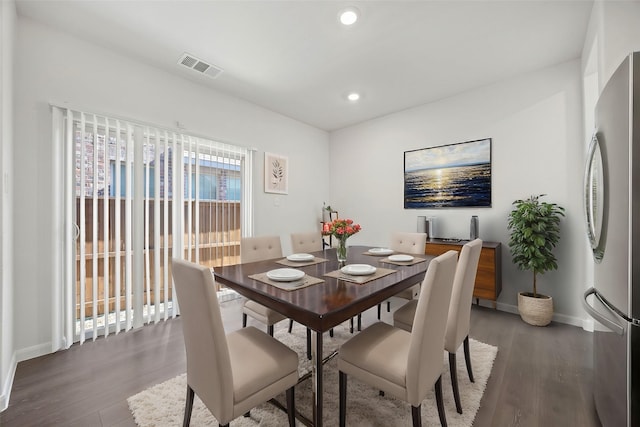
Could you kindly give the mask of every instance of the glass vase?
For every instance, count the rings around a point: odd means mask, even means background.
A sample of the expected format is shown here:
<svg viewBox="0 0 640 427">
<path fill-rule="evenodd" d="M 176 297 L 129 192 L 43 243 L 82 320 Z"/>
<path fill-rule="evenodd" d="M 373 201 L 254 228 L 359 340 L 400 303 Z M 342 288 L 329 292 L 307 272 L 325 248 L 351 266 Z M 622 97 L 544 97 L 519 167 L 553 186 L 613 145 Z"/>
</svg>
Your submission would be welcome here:
<svg viewBox="0 0 640 427">
<path fill-rule="evenodd" d="M 339 264 L 341 265 L 345 265 L 347 260 L 347 250 L 346 239 L 338 239 L 338 245 L 336 249 L 337 259 Z"/>
</svg>

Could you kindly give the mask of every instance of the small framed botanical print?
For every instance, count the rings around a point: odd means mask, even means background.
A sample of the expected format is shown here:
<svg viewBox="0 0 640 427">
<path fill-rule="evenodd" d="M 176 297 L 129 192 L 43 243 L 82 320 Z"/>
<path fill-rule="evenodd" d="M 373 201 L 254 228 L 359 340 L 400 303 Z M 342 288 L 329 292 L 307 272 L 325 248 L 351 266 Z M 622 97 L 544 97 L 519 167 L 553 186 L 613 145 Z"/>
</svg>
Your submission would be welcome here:
<svg viewBox="0 0 640 427">
<path fill-rule="evenodd" d="M 265 152 L 265 163 L 264 167 L 265 181 L 265 193 L 271 193 L 288 194 L 288 158 L 284 156 L 276 154 Z"/>
</svg>

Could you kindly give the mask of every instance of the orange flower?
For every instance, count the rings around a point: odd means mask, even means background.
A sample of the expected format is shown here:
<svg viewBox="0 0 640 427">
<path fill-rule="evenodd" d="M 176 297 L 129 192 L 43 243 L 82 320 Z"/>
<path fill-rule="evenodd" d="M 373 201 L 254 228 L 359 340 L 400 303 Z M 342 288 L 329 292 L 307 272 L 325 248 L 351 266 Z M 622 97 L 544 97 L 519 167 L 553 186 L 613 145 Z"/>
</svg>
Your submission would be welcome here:
<svg viewBox="0 0 640 427">
<path fill-rule="evenodd" d="M 357 233 L 361 230 L 361 226 L 358 224 L 354 224 L 354 221 L 351 219 L 336 219 L 331 222 L 323 224 L 322 235 L 330 235 L 336 237 L 340 239 L 346 239 L 352 235 Z"/>
</svg>

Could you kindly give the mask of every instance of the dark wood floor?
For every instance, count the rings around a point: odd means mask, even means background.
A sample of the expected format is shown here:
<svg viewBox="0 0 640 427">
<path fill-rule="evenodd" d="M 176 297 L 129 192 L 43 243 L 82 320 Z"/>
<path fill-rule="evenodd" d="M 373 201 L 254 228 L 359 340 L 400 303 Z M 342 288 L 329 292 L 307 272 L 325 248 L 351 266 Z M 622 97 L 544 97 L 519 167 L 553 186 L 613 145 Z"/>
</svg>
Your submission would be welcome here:
<svg viewBox="0 0 640 427">
<path fill-rule="evenodd" d="M 135 426 L 126 402 L 129 396 L 185 371 L 185 360 L 180 319 L 144 327 L 138 330 L 83 344 L 64 351 L 23 362 L 18 365 L 9 406 L 0 416 L 0 425 L 5 427 L 50 426 Z M 471 337 L 498 347 L 499 351 L 474 426 L 559 426 L 600 427 L 591 396 L 592 335 L 579 328 L 555 323 L 543 328 L 527 325 L 516 315 L 473 306 Z M 223 316 L 228 331 L 241 327 L 240 299 L 223 303 Z M 375 310 L 368 310 L 363 318 L 364 326 L 374 321 Z M 390 321 L 392 317 L 385 312 L 383 320 Z"/>
</svg>

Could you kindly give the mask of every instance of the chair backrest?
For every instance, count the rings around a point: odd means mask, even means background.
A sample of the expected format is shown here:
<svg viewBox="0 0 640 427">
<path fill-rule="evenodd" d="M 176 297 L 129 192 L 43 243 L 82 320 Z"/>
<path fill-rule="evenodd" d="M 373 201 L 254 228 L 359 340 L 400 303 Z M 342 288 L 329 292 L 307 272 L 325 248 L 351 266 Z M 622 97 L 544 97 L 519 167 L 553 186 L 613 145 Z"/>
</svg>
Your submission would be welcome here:
<svg viewBox="0 0 640 427">
<path fill-rule="evenodd" d="M 444 338 L 457 260 L 457 252 L 452 250 L 445 253 L 430 261 L 429 267 L 422 283 L 414 318 L 411 336 L 406 372 L 407 400 L 412 406 L 417 406 L 424 398 L 442 372 L 444 345 Z"/>
<path fill-rule="evenodd" d="M 319 251 L 323 249 L 322 240 L 322 236 L 320 231 L 315 231 L 311 232 L 291 233 L 291 241 L 292 249 L 293 253 L 301 253 L 314 252 Z"/>
<path fill-rule="evenodd" d="M 424 255 L 427 235 L 426 233 L 400 232 L 396 232 L 391 235 L 390 249 L 393 249 L 394 251 L 412 254 Z"/>
<path fill-rule="evenodd" d="M 462 342 L 469 333 L 470 325 L 470 316 L 473 292 L 477 270 L 483 242 L 479 239 L 476 239 L 463 246 L 459 257 L 454 280 L 445 338 L 445 349 L 451 353 L 455 353 Z"/>
<path fill-rule="evenodd" d="M 187 383 L 216 417 L 220 419 L 227 419 L 233 411 L 233 381 L 228 347 L 212 272 L 208 267 L 173 258 L 172 263 L 172 273 L 179 305 L 187 360 Z"/>
<path fill-rule="evenodd" d="M 258 237 L 246 237 L 241 239 L 241 262 L 244 263 L 259 261 L 281 257 L 282 257 L 282 250 L 280 238 L 279 236 L 260 236 Z"/>
</svg>

